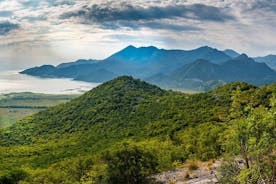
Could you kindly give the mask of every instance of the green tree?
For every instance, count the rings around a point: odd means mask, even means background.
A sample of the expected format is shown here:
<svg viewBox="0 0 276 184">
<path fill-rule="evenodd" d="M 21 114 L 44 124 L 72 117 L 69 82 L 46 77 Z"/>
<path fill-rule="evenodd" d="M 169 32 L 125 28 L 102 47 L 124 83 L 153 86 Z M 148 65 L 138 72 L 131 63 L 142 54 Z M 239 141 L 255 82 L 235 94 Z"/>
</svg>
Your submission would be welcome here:
<svg viewBox="0 0 276 184">
<path fill-rule="evenodd" d="M 269 109 L 262 106 L 256 107 L 258 108 L 251 109 L 248 115 L 237 120 L 232 120 L 230 125 L 228 127 L 223 136 L 224 141 L 224 145 L 227 147 L 226 152 L 234 154 L 239 154 L 243 158 L 245 165 L 241 170 L 236 178 L 239 183 L 271 183 L 275 182 L 275 175 L 276 159 L 275 155 L 276 145 L 276 141 L 275 137 L 276 133 L 276 115 L 274 99 L 272 97 L 271 102 L 271 108 Z"/>
<path fill-rule="evenodd" d="M 16 184 L 20 182 L 21 180 L 25 179 L 28 175 L 25 171 L 21 170 L 14 170 L 12 171 L 11 171 L 7 174 L 3 176 L 0 177 L 0 184 Z"/>
<path fill-rule="evenodd" d="M 157 159 L 150 153 L 142 150 L 135 146 L 124 145 L 123 149 L 111 155 L 107 154 L 105 157 L 108 167 L 107 169 L 108 179 L 107 183 L 118 184 L 124 183 L 125 184 L 144 184 L 152 182 L 152 178 L 149 177 L 156 171 L 157 163 Z"/>
</svg>

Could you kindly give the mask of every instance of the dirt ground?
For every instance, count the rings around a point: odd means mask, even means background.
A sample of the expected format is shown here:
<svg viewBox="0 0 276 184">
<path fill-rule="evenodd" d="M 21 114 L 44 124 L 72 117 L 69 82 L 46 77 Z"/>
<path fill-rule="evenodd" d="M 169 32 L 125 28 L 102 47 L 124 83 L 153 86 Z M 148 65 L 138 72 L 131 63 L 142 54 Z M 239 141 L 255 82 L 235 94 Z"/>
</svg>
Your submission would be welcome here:
<svg viewBox="0 0 276 184">
<path fill-rule="evenodd" d="M 190 162 L 183 164 L 183 168 L 173 170 L 165 172 L 163 172 L 154 176 L 158 182 L 165 184 L 214 184 L 218 183 L 217 176 L 217 167 L 219 166 L 220 162 L 221 161 L 210 161 L 208 162 Z"/>
</svg>

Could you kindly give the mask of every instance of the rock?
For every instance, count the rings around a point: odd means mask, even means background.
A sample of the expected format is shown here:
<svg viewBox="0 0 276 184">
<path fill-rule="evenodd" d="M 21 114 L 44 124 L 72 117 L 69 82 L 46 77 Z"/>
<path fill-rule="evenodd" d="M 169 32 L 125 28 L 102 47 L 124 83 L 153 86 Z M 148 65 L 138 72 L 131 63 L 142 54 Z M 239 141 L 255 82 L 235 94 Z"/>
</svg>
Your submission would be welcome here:
<svg viewBox="0 0 276 184">
<path fill-rule="evenodd" d="M 208 163 L 202 163 L 197 170 L 192 171 L 188 171 L 188 168 L 184 168 L 163 172 L 155 175 L 154 178 L 159 182 L 163 184 L 212 184 L 216 184 L 218 183 L 217 176 L 217 170 L 212 168 L 216 168 L 220 165 L 220 161 L 215 161 L 217 162 L 212 163 L 212 166 L 207 167 Z M 207 168 L 211 168 L 211 170 L 209 169 Z"/>
</svg>

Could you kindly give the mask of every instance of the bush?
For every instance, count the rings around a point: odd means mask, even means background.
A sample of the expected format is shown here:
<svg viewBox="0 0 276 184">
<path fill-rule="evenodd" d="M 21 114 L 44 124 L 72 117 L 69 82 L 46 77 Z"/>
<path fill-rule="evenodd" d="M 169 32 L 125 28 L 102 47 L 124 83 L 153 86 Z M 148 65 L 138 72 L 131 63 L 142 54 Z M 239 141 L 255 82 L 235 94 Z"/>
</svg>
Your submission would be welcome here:
<svg viewBox="0 0 276 184">
<path fill-rule="evenodd" d="M 193 171 L 198 169 L 199 168 L 197 164 L 195 162 L 191 162 L 193 163 L 190 163 L 188 167 L 189 171 Z"/>
<path fill-rule="evenodd" d="M 224 161 L 223 161 L 221 165 L 220 165 L 218 169 L 219 175 L 219 183 L 228 184 L 237 184 L 236 177 L 239 173 L 241 169 L 239 168 L 239 164 L 234 160 L 226 160 Z"/>
<path fill-rule="evenodd" d="M 151 153 L 140 150 L 138 147 L 132 147 L 126 144 L 123 149 L 113 154 L 107 154 L 105 157 L 108 166 L 107 171 L 108 179 L 107 183 L 118 184 L 124 183 L 125 184 L 141 184 L 152 183 L 153 179 L 149 177 L 156 171 L 157 163 L 157 159 Z"/>
<path fill-rule="evenodd" d="M 21 170 L 14 170 L 12 171 L 11 171 L 7 174 L 3 176 L 0 176 L 0 184 L 15 184 L 20 183 L 18 182 L 26 178 L 28 175 L 25 171 Z"/>
</svg>

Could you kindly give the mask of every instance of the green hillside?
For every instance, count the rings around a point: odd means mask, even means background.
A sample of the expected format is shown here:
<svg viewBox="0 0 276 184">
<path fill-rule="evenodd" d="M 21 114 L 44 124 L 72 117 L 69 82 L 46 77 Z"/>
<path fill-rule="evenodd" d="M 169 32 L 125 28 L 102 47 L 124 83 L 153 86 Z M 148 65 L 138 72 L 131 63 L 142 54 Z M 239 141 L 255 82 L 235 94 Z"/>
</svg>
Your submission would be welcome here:
<svg viewBox="0 0 276 184">
<path fill-rule="evenodd" d="M 272 168 L 275 163 L 275 126 L 276 84 L 260 88 L 244 83 L 231 83 L 207 93 L 195 94 L 185 94 L 180 92 L 166 91 L 157 87 L 131 77 L 123 76 L 104 83 L 72 101 L 53 107 L 26 118 L 7 128 L 0 130 L 0 183 L 16 182 L 21 180 L 25 183 L 151 183 L 149 176 L 154 173 L 174 168 L 176 163 L 183 162 L 188 159 L 194 159 L 207 160 L 215 158 L 239 155 L 250 164 L 246 171 L 242 170 L 238 172 L 244 180 L 253 179 L 257 180 L 261 177 L 270 182 L 273 174 Z M 255 167 L 261 168 L 260 172 L 252 176 L 252 172 Z"/>
</svg>

